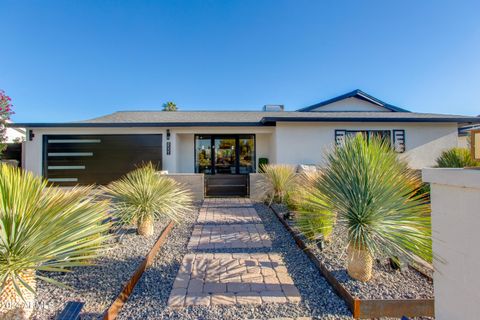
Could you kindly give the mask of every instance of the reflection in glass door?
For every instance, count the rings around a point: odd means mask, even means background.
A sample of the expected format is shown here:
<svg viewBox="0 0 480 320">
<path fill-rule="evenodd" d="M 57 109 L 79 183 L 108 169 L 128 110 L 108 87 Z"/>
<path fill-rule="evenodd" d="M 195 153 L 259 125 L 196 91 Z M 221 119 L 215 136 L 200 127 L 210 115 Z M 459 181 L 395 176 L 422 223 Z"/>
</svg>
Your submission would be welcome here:
<svg viewBox="0 0 480 320">
<path fill-rule="evenodd" d="M 237 173 L 236 166 L 236 139 L 234 138 L 215 137 L 214 140 L 215 155 L 214 160 L 214 173 L 221 174 L 233 174 Z"/>
<path fill-rule="evenodd" d="M 255 143 L 253 135 L 240 135 L 239 138 L 239 148 L 238 152 L 239 156 L 239 174 L 246 174 L 255 172 Z"/>
<path fill-rule="evenodd" d="M 212 174 L 212 147 L 211 136 L 197 136 L 195 142 L 195 154 L 196 152 L 195 164 L 196 172 L 199 173 Z"/>
</svg>

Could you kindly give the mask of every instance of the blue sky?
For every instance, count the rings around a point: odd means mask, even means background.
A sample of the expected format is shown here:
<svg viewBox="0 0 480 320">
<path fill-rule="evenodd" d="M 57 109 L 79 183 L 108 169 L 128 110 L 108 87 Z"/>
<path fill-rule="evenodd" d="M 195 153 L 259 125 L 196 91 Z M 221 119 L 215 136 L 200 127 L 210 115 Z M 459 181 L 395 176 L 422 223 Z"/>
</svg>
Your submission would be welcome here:
<svg viewBox="0 0 480 320">
<path fill-rule="evenodd" d="M 184 110 L 260 110 L 264 104 L 285 104 L 289 111 L 359 88 L 385 101 L 414 111 L 474 115 L 480 114 L 480 1 L 304 1 L 300 0 L 178 1 L 0 1 L 0 24 L 2 47 L 0 51 L 0 87 L 12 97 L 17 112 L 13 119 L 18 122 L 53 122 L 79 120 L 98 116 L 118 110 L 134 110 L 160 109 L 163 102 L 173 100 Z"/>
</svg>

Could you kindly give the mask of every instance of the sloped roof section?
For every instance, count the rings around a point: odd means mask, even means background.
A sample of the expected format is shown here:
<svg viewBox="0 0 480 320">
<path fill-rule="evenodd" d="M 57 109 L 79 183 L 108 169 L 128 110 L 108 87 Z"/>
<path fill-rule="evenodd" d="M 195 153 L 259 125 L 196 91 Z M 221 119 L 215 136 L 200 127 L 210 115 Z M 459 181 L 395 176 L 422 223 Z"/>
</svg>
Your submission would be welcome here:
<svg viewBox="0 0 480 320">
<path fill-rule="evenodd" d="M 411 112 L 407 110 L 387 103 L 366 93 L 359 89 L 355 90 L 347 93 L 330 99 L 326 100 L 314 105 L 299 109 L 298 112 L 304 112 L 321 111 L 321 107 L 343 100 L 350 98 L 356 98 L 368 102 L 385 109 L 386 111 L 395 112 Z"/>
<path fill-rule="evenodd" d="M 277 122 L 424 122 L 428 123 L 453 122 L 464 125 L 480 123 L 480 117 L 407 112 L 299 112 L 295 111 L 291 112 L 222 111 L 206 111 L 202 112 L 194 111 L 179 111 L 175 112 L 153 111 L 122 111 L 84 121 L 61 123 L 15 123 L 8 126 L 13 127 L 25 127 L 29 128 L 42 127 L 197 127 L 201 126 L 222 127 L 249 126 L 275 126 Z"/>
</svg>

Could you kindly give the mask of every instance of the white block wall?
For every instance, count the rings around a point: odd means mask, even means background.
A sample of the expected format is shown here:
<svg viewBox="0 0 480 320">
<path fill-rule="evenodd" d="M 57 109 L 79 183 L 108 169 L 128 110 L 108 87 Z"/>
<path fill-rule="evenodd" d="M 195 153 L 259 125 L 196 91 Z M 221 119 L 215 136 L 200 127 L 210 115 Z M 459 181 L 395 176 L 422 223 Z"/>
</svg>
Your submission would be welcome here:
<svg viewBox="0 0 480 320">
<path fill-rule="evenodd" d="M 433 245 L 434 252 L 441 260 L 434 262 L 435 311 L 437 320 L 449 320 L 456 319 L 469 320 L 480 319 L 478 308 L 480 304 L 480 170 L 448 169 L 423 169 L 423 181 L 431 183 L 432 217 Z"/>
</svg>

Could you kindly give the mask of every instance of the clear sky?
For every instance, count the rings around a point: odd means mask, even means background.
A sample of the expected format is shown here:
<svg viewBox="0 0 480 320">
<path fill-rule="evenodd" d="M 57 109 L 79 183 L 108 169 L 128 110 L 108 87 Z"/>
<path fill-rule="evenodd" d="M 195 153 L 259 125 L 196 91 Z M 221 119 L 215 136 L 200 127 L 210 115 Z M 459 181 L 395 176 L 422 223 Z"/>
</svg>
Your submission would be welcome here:
<svg viewBox="0 0 480 320">
<path fill-rule="evenodd" d="M 160 109 L 163 102 L 173 100 L 183 110 L 260 110 L 264 104 L 285 104 L 289 111 L 359 88 L 387 102 L 413 111 L 475 115 L 480 114 L 480 1 L 457 1 L 425 0 L 403 1 L 264 0 L 132 1 L 10 1 L 0 0 L 0 87 L 12 97 L 16 113 L 13 120 L 19 122 L 55 122 L 87 119 L 120 110 L 135 110 Z"/>
</svg>

